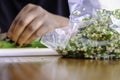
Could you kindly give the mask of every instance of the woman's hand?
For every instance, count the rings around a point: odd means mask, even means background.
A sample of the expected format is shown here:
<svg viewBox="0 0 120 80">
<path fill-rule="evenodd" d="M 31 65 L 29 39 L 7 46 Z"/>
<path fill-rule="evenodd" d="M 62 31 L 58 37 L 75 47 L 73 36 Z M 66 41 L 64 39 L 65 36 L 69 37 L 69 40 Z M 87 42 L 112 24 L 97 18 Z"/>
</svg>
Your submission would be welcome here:
<svg viewBox="0 0 120 80">
<path fill-rule="evenodd" d="M 68 25 L 68 19 L 64 17 L 58 16 L 48 12 L 39 6 L 33 5 L 34 4 L 29 4 L 23 8 L 14 20 L 11 26 L 10 27 L 10 28 L 7 35 L 8 35 L 8 37 L 20 45 L 20 46 L 25 45 L 31 43 L 31 42 L 39 37 L 43 36 L 46 33 L 56 28 L 63 27 Z"/>
</svg>

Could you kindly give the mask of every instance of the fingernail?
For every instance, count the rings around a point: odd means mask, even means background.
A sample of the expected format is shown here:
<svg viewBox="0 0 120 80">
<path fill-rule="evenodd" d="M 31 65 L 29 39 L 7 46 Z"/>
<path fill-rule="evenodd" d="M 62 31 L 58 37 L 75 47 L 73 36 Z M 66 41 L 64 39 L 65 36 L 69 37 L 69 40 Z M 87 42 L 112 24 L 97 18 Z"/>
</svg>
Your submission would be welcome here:
<svg viewBox="0 0 120 80">
<path fill-rule="evenodd" d="M 19 48 L 23 46 L 23 44 L 19 44 L 18 48 L 19 46 Z"/>
<path fill-rule="evenodd" d="M 13 33 L 9 32 L 5 34 L 7 34 L 7 37 L 12 38 L 12 35 L 11 34 Z"/>
</svg>

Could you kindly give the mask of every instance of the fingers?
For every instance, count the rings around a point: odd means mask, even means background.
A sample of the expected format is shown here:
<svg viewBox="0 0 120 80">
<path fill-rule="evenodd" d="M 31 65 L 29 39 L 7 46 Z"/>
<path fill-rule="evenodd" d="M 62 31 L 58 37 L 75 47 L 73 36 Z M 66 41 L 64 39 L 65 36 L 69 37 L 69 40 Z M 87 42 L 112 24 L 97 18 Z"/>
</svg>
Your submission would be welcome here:
<svg viewBox="0 0 120 80">
<path fill-rule="evenodd" d="M 28 24 L 32 22 L 32 20 L 34 20 L 36 16 L 37 15 L 32 15 L 31 13 L 25 16 L 23 16 L 17 20 L 16 19 L 16 23 L 14 23 L 15 28 L 14 29 L 12 36 L 12 40 L 14 41 L 18 41 L 17 40 L 26 27 Z M 26 17 L 23 19 L 21 18 Z"/>
<path fill-rule="evenodd" d="M 40 12 L 39 11 L 42 9 L 40 7 L 36 6 L 33 7 L 32 5 L 28 5 L 26 9 L 26 6 L 18 15 L 11 26 L 10 30 L 8 32 L 9 38 L 10 36 L 12 40 L 16 42 L 17 42 L 18 39 L 28 25 L 39 15 L 42 15 L 38 13 Z M 28 7 L 28 11 L 27 9 Z M 27 11 L 24 11 L 25 10 Z"/>
<path fill-rule="evenodd" d="M 35 33 L 31 35 L 33 36 L 29 37 L 29 39 L 24 43 L 27 44 L 28 44 L 35 40 L 35 39 L 44 35 L 50 31 L 51 31 L 52 28 L 51 27 L 47 25 L 44 25 L 40 27 L 38 31 L 34 32 Z"/>
<path fill-rule="evenodd" d="M 14 24 L 18 22 L 16 21 L 21 17 L 18 15 L 23 15 L 27 13 L 31 8 L 28 8 L 34 6 L 30 4 L 29 4 L 23 8 L 16 17 L 11 25 L 9 30 L 7 34 L 8 34 L 8 38 L 9 36 L 10 38 L 13 33 L 15 27 L 16 25 Z"/>
<path fill-rule="evenodd" d="M 26 28 L 19 38 L 18 41 L 19 44 L 20 42 L 21 46 L 32 36 L 33 32 L 34 33 L 43 25 L 44 21 L 44 19 L 41 20 L 41 17 L 36 17 Z"/>
</svg>

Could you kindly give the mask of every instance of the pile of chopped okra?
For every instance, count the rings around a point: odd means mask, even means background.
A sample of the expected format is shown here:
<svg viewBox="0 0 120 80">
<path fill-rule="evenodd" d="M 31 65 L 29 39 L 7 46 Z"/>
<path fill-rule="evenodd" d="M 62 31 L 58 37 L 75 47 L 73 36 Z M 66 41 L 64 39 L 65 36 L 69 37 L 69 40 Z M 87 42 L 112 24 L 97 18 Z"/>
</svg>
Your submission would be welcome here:
<svg viewBox="0 0 120 80">
<path fill-rule="evenodd" d="M 63 57 L 76 58 L 93 59 L 119 59 L 120 57 L 120 33 L 114 29 L 118 29 L 120 26 L 113 23 L 111 19 L 111 16 L 118 20 L 119 22 L 120 16 L 120 9 L 117 9 L 113 11 L 108 11 L 104 9 L 97 11 L 96 14 L 95 14 L 88 18 L 84 18 L 80 24 L 79 25 L 78 31 L 76 35 L 77 36 L 72 37 L 69 41 L 66 48 L 64 49 L 60 47 L 59 46 L 57 50 L 59 54 L 63 55 Z"/>
</svg>

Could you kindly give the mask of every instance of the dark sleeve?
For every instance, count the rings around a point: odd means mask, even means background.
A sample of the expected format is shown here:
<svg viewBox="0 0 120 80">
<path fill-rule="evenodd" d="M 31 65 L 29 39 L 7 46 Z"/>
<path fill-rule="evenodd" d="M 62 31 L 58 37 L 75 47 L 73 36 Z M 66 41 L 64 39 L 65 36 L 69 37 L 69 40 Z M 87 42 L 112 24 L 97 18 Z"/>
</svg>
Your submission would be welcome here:
<svg viewBox="0 0 120 80">
<path fill-rule="evenodd" d="M 2 31 L 3 32 L 7 32 L 12 22 L 16 16 L 20 11 L 23 7 L 29 3 L 31 3 L 42 6 L 43 8 L 52 13 L 66 17 L 69 17 L 69 11 L 68 4 L 67 0 L 0 0 L 0 27 Z"/>
</svg>

